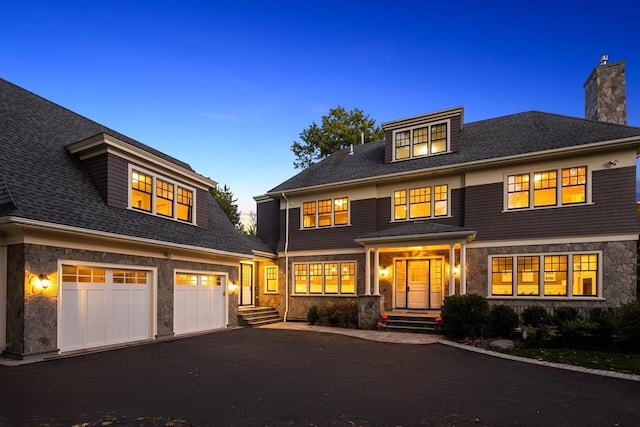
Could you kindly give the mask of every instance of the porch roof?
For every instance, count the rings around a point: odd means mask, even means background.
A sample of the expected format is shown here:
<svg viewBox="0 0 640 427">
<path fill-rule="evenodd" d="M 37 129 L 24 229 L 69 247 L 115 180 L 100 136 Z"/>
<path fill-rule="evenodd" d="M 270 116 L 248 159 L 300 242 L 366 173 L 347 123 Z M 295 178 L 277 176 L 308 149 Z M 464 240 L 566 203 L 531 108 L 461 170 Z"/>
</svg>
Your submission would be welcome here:
<svg viewBox="0 0 640 427">
<path fill-rule="evenodd" d="M 468 228 L 435 223 L 426 221 L 416 221 L 405 223 L 359 237 L 355 241 L 363 245 L 377 244 L 399 242 L 419 242 L 430 241 L 428 242 L 459 240 L 469 241 L 475 238 L 476 231 Z"/>
</svg>

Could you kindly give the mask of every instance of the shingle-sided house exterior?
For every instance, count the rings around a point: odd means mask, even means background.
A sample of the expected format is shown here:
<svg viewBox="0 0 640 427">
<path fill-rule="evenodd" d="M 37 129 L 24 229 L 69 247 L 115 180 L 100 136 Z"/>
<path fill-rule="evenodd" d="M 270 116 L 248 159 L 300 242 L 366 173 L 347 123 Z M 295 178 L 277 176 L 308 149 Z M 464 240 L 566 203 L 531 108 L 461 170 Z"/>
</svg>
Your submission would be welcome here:
<svg viewBox="0 0 640 427">
<path fill-rule="evenodd" d="M 198 174 L 188 165 L 5 81 L 0 79 L 0 351 L 9 356 L 24 357 L 166 338 L 177 335 L 223 328 L 237 324 L 238 292 L 227 292 L 242 279 L 250 287 L 254 281 L 251 269 L 241 278 L 242 261 L 251 268 L 255 250 L 260 250 L 264 245 L 236 231 L 208 191 L 217 183 Z"/>
<path fill-rule="evenodd" d="M 589 307 L 613 307 L 636 299 L 636 250 L 640 225 L 636 211 L 636 158 L 640 144 L 640 128 L 626 125 L 624 61 L 597 66 L 585 84 L 587 119 L 532 111 L 465 124 L 462 107 L 382 123 L 385 139 L 338 151 L 257 198 L 258 235 L 278 253 L 278 267 L 266 267 L 263 274 L 278 273 L 271 287 L 262 286 L 259 292 L 260 303 L 274 306 L 288 319 L 304 319 L 311 305 L 354 298 L 360 305 L 360 327 L 372 326 L 380 313 L 439 311 L 446 295 L 474 293 L 486 296 L 493 304 L 507 304 L 519 308 L 530 305 Z"/>
</svg>

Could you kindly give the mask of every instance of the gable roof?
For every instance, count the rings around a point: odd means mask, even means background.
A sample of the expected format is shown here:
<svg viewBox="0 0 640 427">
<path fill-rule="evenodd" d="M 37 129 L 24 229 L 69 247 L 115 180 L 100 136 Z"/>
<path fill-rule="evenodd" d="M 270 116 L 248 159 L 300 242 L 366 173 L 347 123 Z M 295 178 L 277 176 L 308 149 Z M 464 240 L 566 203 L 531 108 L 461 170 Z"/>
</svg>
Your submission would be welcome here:
<svg viewBox="0 0 640 427">
<path fill-rule="evenodd" d="M 0 215 L 58 226 L 124 236 L 137 239 L 165 242 L 186 247 L 195 247 L 235 254 L 250 255 L 252 247 L 250 240 L 236 230 L 211 195 L 207 193 L 208 199 L 197 202 L 209 204 L 208 229 L 130 210 L 107 206 L 89 176 L 80 163 L 67 149 L 69 145 L 103 133 L 113 136 L 124 142 L 161 158 L 186 171 L 194 173 L 189 165 L 10 83 L 0 78 L 0 178 L 0 198 L 6 202 L 0 206 Z"/>
<path fill-rule="evenodd" d="M 447 169 L 500 159 L 504 159 L 552 150 L 569 149 L 591 144 L 602 143 L 640 136 L 640 128 L 594 121 L 536 111 L 522 113 L 465 124 L 461 132 L 460 150 L 456 152 L 401 161 L 385 163 L 385 141 L 373 142 L 354 147 L 354 155 L 349 155 L 349 149 L 340 150 L 268 191 L 267 194 L 277 195 L 283 192 L 340 183 L 433 170 Z"/>
</svg>

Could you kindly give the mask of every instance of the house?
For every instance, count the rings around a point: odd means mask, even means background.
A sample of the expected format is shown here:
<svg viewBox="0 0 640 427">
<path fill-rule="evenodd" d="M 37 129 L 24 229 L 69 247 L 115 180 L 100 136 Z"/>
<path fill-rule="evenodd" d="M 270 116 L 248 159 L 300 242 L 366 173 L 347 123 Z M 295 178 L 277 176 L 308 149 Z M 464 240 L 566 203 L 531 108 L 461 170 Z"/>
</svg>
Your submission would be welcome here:
<svg viewBox="0 0 640 427">
<path fill-rule="evenodd" d="M 0 80 L 0 350 L 5 355 L 21 358 L 85 350 L 100 347 L 147 341 L 238 325 L 238 305 L 252 299 L 254 274 L 252 262 L 263 248 L 268 257 L 269 247 L 236 231 L 208 191 L 216 182 L 197 173 L 187 164 L 42 98 L 4 80 Z"/>
<path fill-rule="evenodd" d="M 636 158 L 640 144 L 640 128 L 626 125 L 625 61 L 610 63 L 603 59 L 585 82 L 586 119 L 532 111 L 465 124 L 462 107 L 382 123 L 385 139 L 338 151 L 256 198 L 259 235 L 278 255 L 277 266 L 264 266 L 264 273 L 278 278 L 259 288 L 258 303 L 274 306 L 289 320 L 305 319 L 310 306 L 330 301 L 358 300 L 360 327 L 371 327 L 382 313 L 438 313 L 446 295 L 475 293 L 486 296 L 492 304 L 506 304 L 518 309 L 527 306 L 613 307 L 636 299 L 636 254 L 640 225 L 636 209 Z"/>
</svg>

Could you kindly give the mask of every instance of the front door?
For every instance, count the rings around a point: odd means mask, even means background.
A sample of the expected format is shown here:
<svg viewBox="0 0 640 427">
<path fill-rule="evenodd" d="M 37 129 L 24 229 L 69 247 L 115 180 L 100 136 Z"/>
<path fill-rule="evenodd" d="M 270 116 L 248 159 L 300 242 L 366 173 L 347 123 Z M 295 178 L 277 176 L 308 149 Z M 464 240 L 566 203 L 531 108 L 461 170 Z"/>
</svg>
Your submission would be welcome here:
<svg viewBox="0 0 640 427">
<path fill-rule="evenodd" d="M 253 299 L 253 265 L 251 264 L 241 263 L 241 275 L 240 298 L 240 305 L 246 306 L 254 304 Z"/>
<path fill-rule="evenodd" d="M 395 308 L 420 309 L 440 309 L 442 300 L 442 266 L 443 262 L 441 258 L 428 259 L 404 259 L 395 261 Z"/>
</svg>

